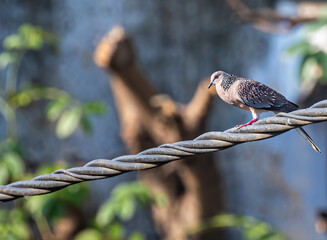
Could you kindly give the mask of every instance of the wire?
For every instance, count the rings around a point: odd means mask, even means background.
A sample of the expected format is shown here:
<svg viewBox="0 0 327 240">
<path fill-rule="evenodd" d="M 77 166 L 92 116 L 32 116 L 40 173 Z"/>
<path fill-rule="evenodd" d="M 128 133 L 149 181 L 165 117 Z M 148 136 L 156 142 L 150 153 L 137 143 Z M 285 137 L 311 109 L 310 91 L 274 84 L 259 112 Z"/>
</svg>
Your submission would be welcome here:
<svg viewBox="0 0 327 240">
<path fill-rule="evenodd" d="M 84 166 L 58 170 L 50 174 L 41 175 L 29 180 L 16 182 L 6 185 L 0 186 L 0 202 L 4 202 L 14 200 L 21 197 L 45 194 L 53 192 L 66 187 L 70 185 L 82 182 L 112 177 L 126 172 L 142 170 L 153 168 L 167 163 L 185 158 L 193 155 L 213 152 L 218 151 L 246 142 L 256 141 L 273 137 L 297 127 L 319 122 L 323 121 L 327 121 L 327 100 L 323 100 L 306 109 L 302 109 L 287 113 L 280 113 L 272 117 L 265 118 L 250 126 L 239 129 L 235 128 L 229 129 L 223 132 L 208 132 L 201 135 L 193 140 L 183 141 L 163 145 L 143 151 L 136 155 L 130 155 L 122 156 L 112 159 L 98 159 L 91 161 Z"/>
</svg>

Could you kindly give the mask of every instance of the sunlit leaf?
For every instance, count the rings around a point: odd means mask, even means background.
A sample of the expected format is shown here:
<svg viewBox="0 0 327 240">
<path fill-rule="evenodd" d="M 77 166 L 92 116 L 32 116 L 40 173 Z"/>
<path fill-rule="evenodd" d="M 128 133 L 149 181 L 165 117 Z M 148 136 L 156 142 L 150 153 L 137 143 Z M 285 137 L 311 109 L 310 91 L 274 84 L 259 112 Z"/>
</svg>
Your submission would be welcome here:
<svg viewBox="0 0 327 240">
<path fill-rule="evenodd" d="M 110 239 L 115 240 L 119 240 L 123 239 L 124 235 L 124 229 L 121 224 L 120 224 L 116 222 L 110 225 L 108 230 L 109 238 Z"/>
<path fill-rule="evenodd" d="M 20 35 L 16 34 L 13 34 L 6 37 L 3 42 L 3 47 L 8 50 L 18 49 L 22 49 L 26 47 L 25 46 L 24 40 Z"/>
<path fill-rule="evenodd" d="M 305 80 L 309 79 L 313 79 L 318 76 L 316 76 L 318 64 L 317 59 L 315 56 L 311 56 L 313 57 L 308 57 L 303 63 L 301 69 L 301 79 Z"/>
<path fill-rule="evenodd" d="M 84 230 L 78 233 L 76 237 L 75 236 L 74 240 L 101 240 L 103 239 L 102 236 L 101 232 L 95 229 L 87 229 L 85 230 Z"/>
<path fill-rule="evenodd" d="M 286 53 L 289 54 L 298 54 L 303 55 L 309 53 L 313 51 L 313 46 L 311 46 L 308 42 L 304 41 L 297 43 L 288 48 Z"/>
<path fill-rule="evenodd" d="M 25 202 L 24 201 L 26 209 L 28 209 L 28 213 L 29 212 L 36 216 L 42 216 L 42 208 L 45 203 L 47 200 L 47 198 L 45 198 L 42 196 L 38 196 L 31 198 L 27 198 Z"/>
<path fill-rule="evenodd" d="M 123 221 L 127 221 L 131 219 L 135 212 L 135 208 L 136 208 L 135 202 L 133 198 L 125 198 L 121 203 L 120 209 L 119 210 L 118 215 Z"/>
<path fill-rule="evenodd" d="M 261 239 L 268 234 L 271 230 L 268 224 L 261 222 L 252 226 L 248 229 L 244 230 L 244 235 L 245 235 L 247 239 Z"/>
<path fill-rule="evenodd" d="M 6 68 L 6 66 L 13 63 L 17 61 L 17 54 L 13 52 L 4 52 L 0 54 L 0 69 L 2 69 Z"/>
<path fill-rule="evenodd" d="M 79 107 L 75 107 L 68 110 L 65 110 L 62 114 L 58 121 L 56 129 L 56 133 L 59 138 L 66 138 L 72 134 L 77 128 L 81 119 L 82 115 L 82 111 Z"/>
<path fill-rule="evenodd" d="M 29 49 L 38 50 L 42 48 L 43 46 L 43 29 L 39 27 L 28 24 L 24 24 L 19 27 L 18 31 L 22 37 L 25 41 L 25 47 Z"/>
<path fill-rule="evenodd" d="M 15 98 L 16 102 L 15 102 L 17 106 L 25 106 L 29 105 L 32 101 L 32 98 L 29 96 L 31 95 L 29 95 L 24 92 L 20 93 L 22 94 L 17 94 L 17 96 Z"/>
<path fill-rule="evenodd" d="M 139 232 L 133 232 L 128 238 L 128 240 L 144 240 L 145 238 L 144 234 L 143 234 Z"/>
<path fill-rule="evenodd" d="M 107 225 L 112 222 L 115 216 L 116 212 L 115 205 L 109 200 L 110 201 L 106 201 L 100 208 L 96 216 L 96 221 L 99 226 L 103 227 Z"/>
<path fill-rule="evenodd" d="M 64 99 L 59 99 L 57 100 L 52 101 L 47 105 L 46 110 L 46 114 L 47 118 L 51 121 L 53 121 L 57 120 L 67 105 L 67 101 L 62 100 Z"/>
<path fill-rule="evenodd" d="M 237 224 L 237 220 L 234 215 L 230 214 L 221 214 L 211 219 L 211 221 L 210 221 L 212 225 L 216 225 L 222 227 L 228 227 L 235 226 Z"/>
<path fill-rule="evenodd" d="M 0 161 L 0 185 L 4 185 L 8 183 L 9 177 L 9 173 L 7 169 L 7 166 L 3 163 L 2 162 L 1 158 Z"/>
<path fill-rule="evenodd" d="M 10 35 L 4 39 L 3 44 L 4 48 L 8 50 L 22 51 L 27 50 L 40 50 L 46 43 L 54 49 L 57 45 L 57 40 L 56 36 L 52 33 L 38 26 L 34 26 L 30 24 L 22 24 L 18 29 L 17 33 Z"/>
<path fill-rule="evenodd" d="M 310 32 L 315 31 L 319 29 L 325 25 L 327 25 L 327 21 L 326 17 L 322 17 L 322 18 L 318 20 L 311 23 L 307 24 L 308 31 Z"/>
<path fill-rule="evenodd" d="M 25 169 L 24 163 L 20 156 L 17 153 L 13 152 L 8 152 L 2 156 L 2 160 L 5 165 L 6 163 L 7 169 L 10 175 L 14 180 L 18 180 L 21 176 L 23 173 Z"/>
</svg>

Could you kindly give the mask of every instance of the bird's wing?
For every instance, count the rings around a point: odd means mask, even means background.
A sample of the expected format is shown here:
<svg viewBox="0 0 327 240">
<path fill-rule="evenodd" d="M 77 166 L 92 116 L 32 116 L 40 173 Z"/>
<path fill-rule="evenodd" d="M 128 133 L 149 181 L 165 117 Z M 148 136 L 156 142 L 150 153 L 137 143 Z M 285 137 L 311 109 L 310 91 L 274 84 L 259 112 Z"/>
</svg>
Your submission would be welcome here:
<svg viewBox="0 0 327 240">
<path fill-rule="evenodd" d="M 239 96 L 244 104 L 251 107 L 258 109 L 262 109 L 274 111 L 280 111 L 284 106 L 289 104 L 289 101 L 282 95 L 276 91 L 261 83 L 253 80 L 248 79 L 240 80 L 238 91 Z"/>
</svg>

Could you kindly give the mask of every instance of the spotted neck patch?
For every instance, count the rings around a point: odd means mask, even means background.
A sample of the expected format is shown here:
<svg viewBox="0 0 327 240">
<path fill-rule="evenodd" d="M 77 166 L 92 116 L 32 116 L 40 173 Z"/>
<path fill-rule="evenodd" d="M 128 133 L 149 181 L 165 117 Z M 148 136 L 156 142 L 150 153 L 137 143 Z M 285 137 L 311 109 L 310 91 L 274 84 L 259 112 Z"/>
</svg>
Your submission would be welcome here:
<svg viewBox="0 0 327 240">
<path fill-rule="evenodd" d="M 237 80 L 237 76 L 232 75 L 228 74 L 226 74 L 225 76 L 224 74 L 223 80 L 222 80 L 220 85 L 221 85 L 222 88 L 226 91 L 230 88 L 233 83 Z"/>
</svg>

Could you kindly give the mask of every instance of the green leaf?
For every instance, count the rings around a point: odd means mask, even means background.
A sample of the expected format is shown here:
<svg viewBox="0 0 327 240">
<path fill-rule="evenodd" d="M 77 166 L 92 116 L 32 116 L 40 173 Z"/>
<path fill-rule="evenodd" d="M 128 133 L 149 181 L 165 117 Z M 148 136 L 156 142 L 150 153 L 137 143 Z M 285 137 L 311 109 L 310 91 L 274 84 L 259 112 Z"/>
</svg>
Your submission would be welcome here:
<svg viewBox="0 0 327 240">
<path fill-rule="evenodd" d="M 25 42 L 25 47 L 29 49 L 38 50 L 40 50 L 43 46 L 44 43 L 43 38 L 43 29 L 40 27 L 34 26 L 30 24 L 24 24 L 20 26 L 18 30 L 19 34 L 21 35 Z"/>
<path fill-rule="evenodd" d="M 83 131 L 85 131 L 83 132 L 90 135 L 92 132 L 92 126 L 89 120 L 86 116 L 83 116 L 80 123 Z"/>
<path fill-rule="evenodd" d="M 8 183 L 9 179 L 9 174 L 7 168 L 7 166 L 6 165 L 2 163 L 1 158 L 0 160 L 0 185 L 6 185 L 4 184 Z"/>
<path fill-rule="evenodd" d="M 17 54 L 13 52 L 4 52 L 0 54 L 0 70 L 6 68 L 7 66 L 8 65 L 13 63 L 17 61 Z"/>
<path fill-rule="evenodd" d="M 321 68 L 322 72 L 320 79 L 321 82 L 323 82 L 327 81 L 327 54 L 323 53 L 325 52 L 319 51 L 321 52 L 317 53 L 317 59 L 318 63 Z"/>
<path fill-rule="evenodd" d="M 136 207 L 135 202 L 133 198 L 125 198 L 121 203 L 121 208 L 119 210 L 118 215 L 123 221 L 127 221 L 131 219 L 135 212 Z"/>
<path fill-rule="evenodd" d="M 254 225 L 244 231 L 244 235 L 245 235 L 247 239 L 262 239 L 263 237 L 264 236 L 270 233 L 271 229 L 270 229 L 268 224 L 261 222 L 259 223 Z"/>
<path fill-rule="evenodd" d="M 304 55 L 313 51 L 313 47 L 307 42 L 306 41 L 302 41 L 302 42 L 297 43 L 288 48 L 286 52 L 288 54 L 297 54 Z"/>
<path fill-rule="evenodd" d="M 96 221 L 99 226 L 103 228 L 109 225 L 114 221 L 115 217 L 119 218 L 123 221 L 129 221 L 135 213 L 137 203 L 142 203 L 146 206 L 149 206 L 150 202 L 154 200 L 154 197 L 150 193 L 149 189 L 143 184 L 138 182 L 132 182 L 130 183 L 123 183 L 118 185 L 112 190 L 110 199 L 103 204 L 99 210 L 96 217 Z"/>
<path fill-rule="evenodd" d="M 311 34 L 311 32 L 319 30 L 320 28 L 326 25 L 327 25 L 327 21 L 326 17 L 323 17 L 318 20 L 308 24 L 307 23 L 308 30 Z"/>
<path fill-rule="evenodd" d="M 46 43 L 53 48 L 57 48 L 57 40 L 56 36 L 52 33 L 45 30 L 41 27 L 37 26 L 34 26 L 30 24 L 22 24 L 18 29 L 17 33 L 10 35 L 4 39 L 3 43 L 3 47 L 8 50 L 14 51 L 35 50 L 40 50 L 44 45 Z"/>
<path fill-rule="evenodd" d="M 47 118 L 51 121 L 56 121 L 59 117 L 67 105 L 67 101 L 64 101 L 64 100 L 60 98 L 60 99 L 52 101 L 47 105 L 46 110 L 46 114 Z"/>
<path fill-rule="evenodd" d="M 25 169 L 25 167 L 23 161 L 19 155 L 17 153 L 13 152 L 8 152 L 2 157 L 2 161 L 6 164 L 8 171 L 10 175 L 14 180 L 18 180 L 22 175 Z"/>
<path fill-rule="evenodd" d="M 76 129 L 78 126 L 82 116 L 82 112 L 81 108 L 77 107 L 74 107 L 69 110 L 65 110 L 62 114 L 57 124 L 56 133 L 59 138 L 66 138 L 72 134 Z"/>
<path fill-rule="evenodd" d="M 17 34 L 11 34 L 4 39 L 3 43 L 3 47 L 8 50 L 24 49 L 25 47 L 24 39 L 19 35 Z"/>
<path fill-rule="evenodd" d="M 144 234 L 143 234 L 139 232 L 133 232 L 128 238 L 128 240 L 144 240 L 145 238 Z"/>
<path fill-rule="evenodd" d="M 76 237 L 75 236 L 74 240 L 101 240 L 103 239 L 102 236 L 101 232 L 95 229 L 87 229 L 85 230 L 84 230 L 78 233 Z"/>
<path fill-rule="evenodd" d="M 108 239 L 116 240 L 120 240 L 123 239 L 124 235 L 124 229 L 121 224 L 116 222 L 116 223 L 111 224 L 109 227 L 109 232 L 108 230 L 109 237 Z"/>
<path fill-rule="evenodd" d="M 29 105 L 32 101 L 32 99 L 26 92 L 22 92 L 22 93 L 15 95 L 17 96 L 12 96 L 12 99 L 15 99 L 15 104 L 18 106 L 25 106 Z"/>
<path fill-rule="evenodd" d="M 104 114 L 106 109 L 105 104 L 102 103 L 97 101 L 92 101 L 83 104 L 83 109 L 86 115 L 87 114 Z"/>
<path fill-rule="evenodd" d="M 42 215 L 42 210 L 43 206 L 47 200 L 47 197 L 39 196 L 38 196 L 31 198 L 27 198 L 25 202 L 25 207 L 28 211 L 30 213 L 35 216 L 40 217 L 38 216 Z"/>
<path fill-rule="evenodd" d="M 107 225 L 112 222 L 115 216 L 116 211 L 115 207 L 115 203 L 114 205 L 110 200 L 108 201 L 106 201 L 100 208 L 96 216 L 96 220 L 97 224 L 101 227 L 103 227 Z"/>
<path fill-rule="evenodd" d="M 302 80 L 313 79 L 314 79 L 316 71 L 318 64 L 316 56 L 311 56 L 307 58 L 302 62 L 300 74 Z"/>
</svg>

